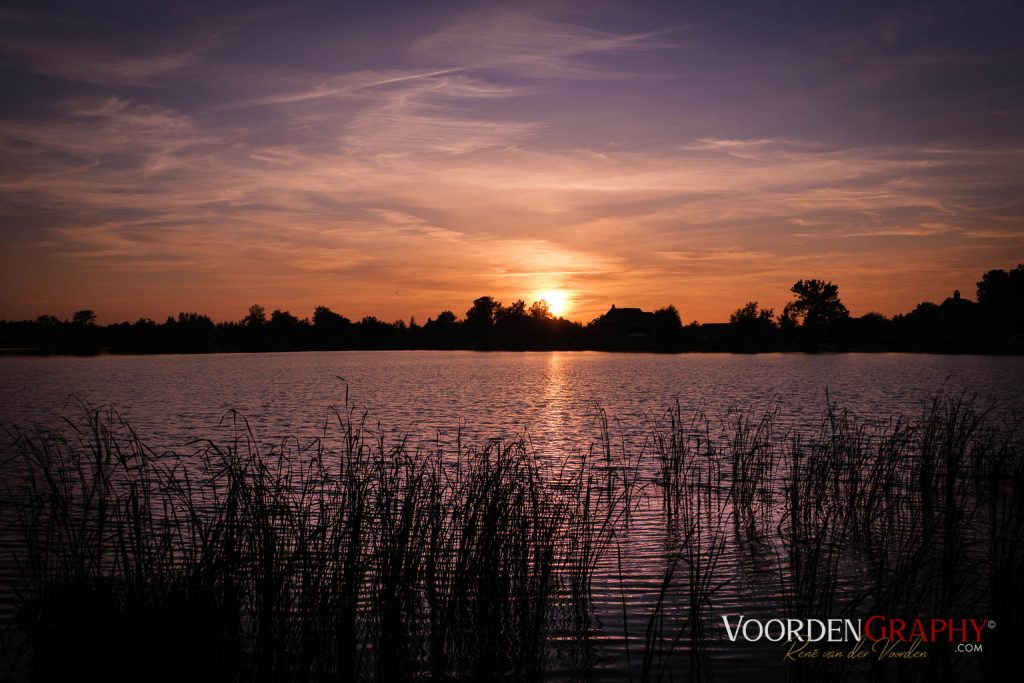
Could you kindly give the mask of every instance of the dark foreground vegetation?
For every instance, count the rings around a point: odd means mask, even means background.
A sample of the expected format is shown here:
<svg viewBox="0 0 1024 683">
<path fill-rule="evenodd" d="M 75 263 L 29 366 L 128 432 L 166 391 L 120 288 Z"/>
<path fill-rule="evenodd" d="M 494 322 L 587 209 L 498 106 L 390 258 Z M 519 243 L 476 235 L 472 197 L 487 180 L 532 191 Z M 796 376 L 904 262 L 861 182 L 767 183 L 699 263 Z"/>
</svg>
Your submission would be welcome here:
<svg viewBox="0 0 1024 683">
<path fill-rule="evenodd" d="M 229 413 L 232 437 L 196 442 L 187 454 L 154 453 L 111 410 L 91 410 L 64 429 L 19 432 L 4 466 L 3 527 L 20 567 L 17 619 L 5 635 L 5 661 L 15 675 L 33 680 L 302 681 L 399 680 L 728 680 L 744 644 L 723 642 L 717 595 L 735 583 L 778 584 L 779 605 L 767 606 L 747 597 L 745 611 L 797 617 L 980 617 L 999 623 L 983 637 L 984 653 L 958 656 L 943 642 L 920 661 L 805 661 L 782 666 L 781 649 L 759 654 L 748 666 L 762 670 L 761 679 L 844 680 L 853 677 L 907 681 L 990 680 L 1013 663 L 1024 642 L 1024 457 L 1017 435 L 957 397 L 938 397 L 918 418 L 868 422 L 829 404 L 816 434 L 785 431 L 777 413 L 728 416 L 719 426 L 674 407 L 650 422 L 648 443 L 614 446 L 602 414 L 596 446 L 562 457 L 534 453 L 522 442 L 412 449 L 406 442 L 388 443 L 367 430 L 364 417 L 350 410 L 337 414 L 320 439 L 263 450 L 238 416 Z M 646 514 L 663 530 L 663 549 L 636 564 L 634 525 Z M 641 570 L 660 577 L 660 585 L 639 596 L 621 586 Z M 595 614 L 596 584 L 621 603 L 621 613 Z"/>
<path fill-rule="evenodd" d="M 752 301 L 735 310 L 728 323 L 684 324 L 678 311 L 671 305 L 653 312 L 614 307 L 586 325 L 552 316 L 543 300 L 528 306 L 521 299 L 507 306 L 488 296 L 477 298 L 462 319 L 448 309 L 420 325 L 414 319 L 388 323 L 369 316 L 355 322 L 323 306 L 316 308 L 311 319 L 301 319 L 287 311 L 275 310 L 268 315 L 263 306 L 253 305 L 241 321 L 215 323 L 205 315 L 184 312 L 161 323 L 147 319 L 98 327 L 93 310 L 78 311 L 68 321 L 44 314 L 34 321 L 0 321 L 0 350 L 45 353 L 186 353 L 360 349 L 601 350 L 678 352 L 689 351 L 763 352 L 770 351 L 919 351 L 949 353 L 1024 353 L 1024 263 L 1009 271 L 991 270 L 977 284 L 977 302 L 955 293 L 940 304 L 924 302 L 908 313 L 889 318 L 876 312 L 853 318 L 840 299 L 837 285 L 820 280 L 800 280 L 792 286 L 793 299 L 779 314 Z"/>
</svg>

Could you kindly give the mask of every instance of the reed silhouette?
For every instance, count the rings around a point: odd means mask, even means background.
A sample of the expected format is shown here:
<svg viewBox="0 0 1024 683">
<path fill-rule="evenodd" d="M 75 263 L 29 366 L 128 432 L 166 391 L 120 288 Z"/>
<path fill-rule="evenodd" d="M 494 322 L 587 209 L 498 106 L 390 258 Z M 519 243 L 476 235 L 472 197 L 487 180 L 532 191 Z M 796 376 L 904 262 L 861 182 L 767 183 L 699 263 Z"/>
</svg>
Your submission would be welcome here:
<svg viewBox="0 0 1024 683">
<path fill-rule="evenodd" d="M 791 616 L 984 616 L 999 624 L 985 636 L 983 655 L 955 658 L 945 645 L 930 647 L 928 662 L 818 662 L 787 665 L 787 678 L 842 681 L 857 672 L 881 680 L 960 680 L 1004 671 L 1024 641 L 1024 449 L 1017 431 L 992 419 L 965 396 L 940 395 L 919 416 L 863 419 L 828 401 L 817 433 L 784 428 L 774 407 L 759 415 L 738 410 L 716 422 L 699 412 L 687 416 L 677 403 L 650 419 L 644 444 L 614 438 L 615 424 L 597 408 L 598 441 L 589 448 L 556 457 L 534 453 L 527 439 L 413 448 L 404 440 L 388 443 L 348 401 L 309 444 L 294 439 L 267 450 L 236 412 L 224 416 L 231 437 L 196 441 L 187 453 L 153 452 L 113 409 L 85 407 L 61 429 L 36 428 L 16 434 L 5 462 L 3 530 L 17 533 L 18 613 L 5 636 L 9 674 L 37 681 L 100 679 L 283 681 L 358 680 L 517 680 L 622 678 L 643 681 L 726 679 L 718 597 L 747 571 L 781 586 L 782 609 Z M 653 508 L 663 521 L 664 552 L 644 556 L 662 576 L 660 589 L 627 602 L 625 583 L 635 514 Z M 621 621 L 595 618 L 595 599 L 621 602 Z M 626 660 L 609 674 L 605 645 L 619 638 Z"/>
</svg>

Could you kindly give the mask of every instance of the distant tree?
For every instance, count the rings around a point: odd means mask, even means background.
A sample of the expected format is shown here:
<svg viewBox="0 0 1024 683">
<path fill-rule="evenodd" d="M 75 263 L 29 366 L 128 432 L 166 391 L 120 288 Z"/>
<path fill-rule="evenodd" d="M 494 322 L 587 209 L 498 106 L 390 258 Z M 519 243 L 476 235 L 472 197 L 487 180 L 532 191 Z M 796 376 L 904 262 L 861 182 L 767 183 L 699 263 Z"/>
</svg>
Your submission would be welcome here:
<svg viewBox="0 0 1024 683">
<path fill-rule="evenodd" d="M 797 316 L 797 313 L 788 306 L 786 306 L 781 313 L 778 314 L 777 323 L 778 328 L 784 333 L 789 334 L 798 328 L 800 322 Z"/>
<path fill-rule="evenodd" d="M 668 335 L 672 335 L 682 329 L 682 324 L 680 315 L 676 307 L 671 305 L 654 310 L 654 320 L 655 334 L 661 337 Z"/>
<path fill-rule="evenodd" d="M 169 317 L 162 328 L 162 343 L 167 344 L 176 351 L 189 353 L 209 351 L 215 347 L 215 340 L 216 326 L 208 316 L 193 312 L 179 312 L 176 319 Z M 140 326 L 140 330 L 145 329 L 144 325 Z"/>
<path fill-rule="evenodd" d="M 539 331 L 533 324 L 533 319 L 528 316 L 525 301 L 518 299 L 506 307 L 500 307 L 496 315 L 495 323 L 491 334 L 490 345 L 498 348 L 513 349 L 533 348 L 539 341 L 537 335 Z M 481 337 L 480 341 L 484 341 L 485 337 Z"/>
<path fill-rule="evenodd" d="M 991 306 L 1000 304 L 1007 299 L 1009 289 L 1009 272 L 999 269 L 993 269 L 983 274 L 981 279 L 976 283 L 977 291 L 977 299 L 980 305 Z"/>
<path fill-rule="evenodd" d="M 773 326 L 775 325 L 774 318 L 774 309 L 758 308 L 758 301 L 750 301 L 730 314 L 729 322 L 733 324 L 743 325 L 752 323 Z"/>
<path fill-rule="evenodd" d="M 897 316 L 896 321 L 898 323 L 902 341 L 911 348 L 926 348 L 931 347 L 935 340 L 941 337 L 942 313 L 940 306 L 932 302 L 921 302 L 909 313 Z"/>
<path fill-rule="evenodd" d="M 460 328 L 456 315 L 450 310 L 444 310 L 434 319 L 429 318 L 423 327 L 423 333 L 421 337 L 429 347 L 451 348 L 458 343 Z"/>
<path fill-rule="evenodd" d="M 880 349 L 895 342 L 896 325 L 893 320 L 878 312 L 869 312 L 857 318 L 851 319 L 850 332 L 851 342 L 864 348 Z"/>
<path fill-rule="evenodd" d="M 683 327 L 680 315 L 676 307 L 672 304 L 655 310 L 653 316 L 653 323 L 654 341 L 658 349 L 663 351 L 676 350 L 680 347 Z"/>
<path fill-rule="evenodd" d="M 177 322 L 180 325 L 184 325 L 208 328 L 212 329 L 214 325 L 212 321 L 208 316 L 194 312 L 179 312 Z"/>
<path fill-rule="evenodd" d="M 399 331 L 394 325 L 384 322 L 371 314 L 362 318 L 355 327 L 355 335 L 358 345 L 369 348 L 394 348 L 399 340 L 398 335 Z"/>
<path fill-rule="evenodd" d="M 434 322 L 439 325 L 444 326 L 452 326 L 456 324 L 457 318 L 455 314 L 450 310 L 445 310 L 438 314 L 438 315 Z"/>
<path fill-rule="evenodd" d="M 295 327 L 300 323 L 299 319 L 288 311 L 282 311 L 276 308 L 271 314 L 269 322 L 270 326 L 277 329 L 285 329 Z"/>
<path fill-rule="evenodd" d="M 334 312 L 325 306 L 319 306 L 315 308 L 313 316 L 313 326 L 319 330 L 336 330 L 344 327 L 350 324 L 350 320 L 342 315 Z"/>
<path fill-rule="evenodd" d="M 768 351 L 774 349 L 777 329 L 773 309 L 759 308 L 757 301 L 750 301 L 730 314 L 729 346 L 734 350 L 748 352 Z"/>
<path fill-rule="evenodd" d="M 677 308 L 672 304 L 655 310 L 654 315 L 656 320 L 670 327 L 682 326 L 680 315 Z"/>
<path fill-rule="evenodd" d="M 849 312 L 839 298 L 838 286 L 831 282 L 815 279 L 797 280 L 791 289 L 795 298 L 785 306 L 779 322 L 779 327 L 783 334 L 812 350 L 819 348 L 822 342 L 837 343 L 844 341 L 845 328 L 849 317 Z"/>
<path fill-rule="evenodd" d="M 475 299 L 471 308 L 466 313 L 466 323 L 473 328 L 488 328 L 493 325 L 497 314 L 501 307 L 501 303 L 489 296 L 484 296 Z"/>
<path fill-rule="evenodd" d="M 551 318 L 550 307 L 549 303 L 546 300 L 542 299 L 532 303 L 529 309 L 529 316 L 534 319 L 541 320 Z"/>
<path fill-rule="evenodd" d="M 983 308 L 990 325 L 997 333 L 1018 332 L 1024 331 L 1024 263 L 1009 271 L 992 270 L 985 273 L 977 284 L 977 294 L 978 302 Z"/>
<path fill-rule="evenodd" d="M 509 319 L 518 319 L 525 318 L 527 314 L 525 302 L 521 299 L 518 299 L 509 306 L 499 308 L 495 315 L 496 320 L 504 318 Z"/>
<path fill-rule="evenodd" d="M 977 283 L 977 298 L 979 304 L 987 306 L 1005 306 L 1015 299 L 1019 301 L 1024 298 L 1024 263 L 1009 271 L 996 269 L 986 272 Z"/>
<path fill-rule="evenodd" d="M 264 307 L 258 304 L 253 304 L 248 310 L 247 315 L 242 319 L 242 324 L 248 327 L 257 327 L 262 326 L 267 323 L 266 314 Z"/>
<path fill-rule="evenodd" d="M 37 317 L 36 324 L 43 326 L 54 326 L 59 324 L 60 320 L 54 316 L 50 315 L 42 315 Z"/>
<path fill-rule="evenodd" d="M 848 318 L 849 312 L 838 296 L 838 286 L 831 282 L 815 279 L 804 280 L 800 279 L 792 286 L 791 290 L 796 299 L 787 304 L 783 313 L 784 317 L 790 317 L 800 322 L 803 327 L 810 329 L 819 329 L 827 327 Z"/>
<path fill-rule="evenodd" d="M 95 325 L 97 315 L 93 310 L 87 309 L 83 309 L 73 313 L 72 320 L 72 324 L 83 326 L 90 326 Z"/>
</svg>

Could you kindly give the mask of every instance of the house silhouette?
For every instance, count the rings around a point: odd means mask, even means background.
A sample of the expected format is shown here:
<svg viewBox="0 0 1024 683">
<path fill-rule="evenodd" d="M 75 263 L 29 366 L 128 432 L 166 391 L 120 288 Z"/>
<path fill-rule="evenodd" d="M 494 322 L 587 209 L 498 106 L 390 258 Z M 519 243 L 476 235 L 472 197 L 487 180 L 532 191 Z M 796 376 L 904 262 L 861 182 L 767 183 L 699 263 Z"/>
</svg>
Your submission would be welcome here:
<svg viewBox="0 0 1024 683">
<path fill-rule="evenodd" d="M 601 317 L 600 324 L 605 332 L 614 336 L 648 336 L 652 334 L 655 320 L 654 312 L 645 312 L 639 308 L 626 307 L 622 308 L 617 307 L 613 304 L 607 313 Z"/>
</svg>

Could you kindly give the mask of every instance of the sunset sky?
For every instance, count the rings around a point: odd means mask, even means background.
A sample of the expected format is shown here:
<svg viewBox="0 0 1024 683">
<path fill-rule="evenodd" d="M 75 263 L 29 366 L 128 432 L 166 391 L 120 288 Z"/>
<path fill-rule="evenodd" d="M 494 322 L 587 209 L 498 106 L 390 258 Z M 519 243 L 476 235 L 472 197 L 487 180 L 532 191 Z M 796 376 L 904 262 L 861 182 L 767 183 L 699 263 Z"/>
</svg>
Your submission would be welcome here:
<svg viewBox="0 0 1024 683">
<path fill-rule="evenodd" d="M 428 318 L 449 307 L 461 316 L 479 294 L 530 302 L 542 290 L 566 297 L 566 317 L 586 321 L 616 304 L 652 308 L 674 302 L 685 320 L 719 321 L 750 298 L 781 309 L 796 278 L 818 277 L 835 281 L 852 314 L 905 312 L 922 300 L 942 301 L 956 286 L 972 297 L 980 273 L 1024 261 L 1024 3 L 716 2 L 537 2 L 50 3 L 33 0 L 0 5 L 0 318 L 19 319 L 93 308 L 103 323 L 199 310 L 217 320 L 240 319 L 252 302 L 306 316 L 320 303 L 351 317 Z"/>
</svg>

